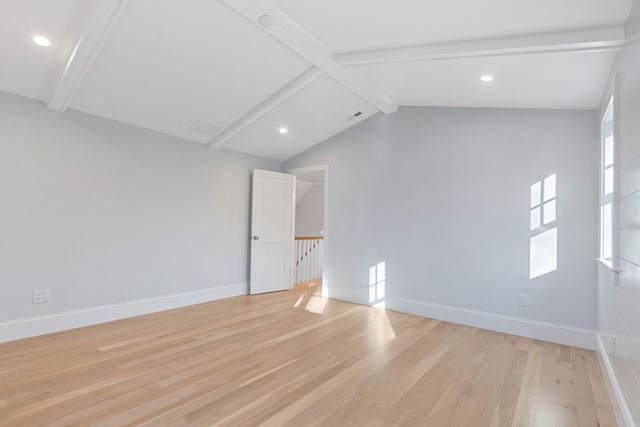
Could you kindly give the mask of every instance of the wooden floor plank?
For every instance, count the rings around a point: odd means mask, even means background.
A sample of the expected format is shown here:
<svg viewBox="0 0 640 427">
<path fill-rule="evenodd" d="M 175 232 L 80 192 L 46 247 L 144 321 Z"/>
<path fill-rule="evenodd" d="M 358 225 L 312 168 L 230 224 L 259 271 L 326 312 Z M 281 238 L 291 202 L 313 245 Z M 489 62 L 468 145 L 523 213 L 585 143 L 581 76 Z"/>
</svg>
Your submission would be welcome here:
<svg viewBox="0 0 640 427">
<path fill-rule="evenodd" d="M 528 358 L 528 352 L 520 349 L 524 347 L 519 346 L 513 359 L 503 386 L 500 392 L 499 398 L 493 416 L 490 427 L 510 427 L 514 421 L 514 417 L 516 413 L 517 402 L 521 393 L 521 388 Z M 531 348 L 527 344 L 526 349 Z"/>
<path fill-rule="evenodd" d="M 377 377 L 371 377 L 365 389 L 356 395 L 351 396 L 343 411 L 331 414 L 328 423 L 335 425 L 356 425 L 365 424 L 383 416 L 402 399 L 411 388 L 438 363 L 449 350 L 468 329 L 459 325 L 440 323 L 442 335 L 438 335 L 438 330 L 433 331 L 422 339 L 411 352 L 406 352 L 397 358 Z"/>
<path fill-rule="evenodd" d="M 409 389 L 394 406 L 391 411 L 382 412 L 377 415 L 383 417 L 386 423 L 390 425 L 396 424 L 423 425 L 446 425 L 459 401 L 460 397 L 470 383 L 470 380 L 478 371 L 488 355 L 496 337 L 487 331 L 479 331 L 472 329 L 469 333 L 469 337 L 461 337 L 450 351 L 445 354 L 435 366 L 415 382 L 414 386 Z"/>
<path fill-rule="evenodd" d="M 616 426 L 595 352 L 338 301 L 322 299 L 318 283 L 307 283 L 285 292 L 232 298 L 23 340 L 0 344 L 0 426 L 211 426 L 303 425 L 342 426 L 377 425 L 458 426 Z"/>
<path fill-rule="evenodd" d="M 581 349 L 571 348 L 571 352 L 573 372 L 573 379 L 576 397 L 576 409 L 578 420 L 578 424 L 582 427 L 600 427 L 597 414 L 595 401 L 589 378 L 589 374 L 586 365 L 586 358 Z"/>
<path fill-rule="evenodd" d="M 534 421 L 537 402 L 536 395 L 539 383 L 542 364 L 543 346 L 532 344 L 529 351 L 525 370 L 516 405 L 513 421 L 513 426 L 534 426 Z"/>
<path fill-rule="evenodd" d="M 493 347 L 492 358 L 486 358 L 481 367 L 469 382 L 458 402 L 447 424 L 451 426 L 486 426 L 490 425 L 499 394 L 509 372 L 508 368 L 511 364 L 517 350 L 517 337 L 502 334 L 498 334 L 499 338 Z"/>
<path fill-rule="evenodd" d="M 573 378 L 574 376 L 570 353 L 570 347 L 561 345 L 557 345 L 557 367 L 558 371 L 557 384 L 557 426 L 579 427 L 577 410 L 576 405 L 576 396 Z"/>
<path fill-rule="evenodd" d="M 616 425 L 615 415 L 614 415 L 607 392 L 605 383 L 600 370 L 600 366 L 598 361 L 597 356 L 594 352 L 582 349 L 576 349 L 581 353 L 584 358 L 590 385 L 584 387 L 588 387 L 593 394 L 594 406 L 598 420 L 599 427 L 611 427 Z"/>
<path fill-rule="evenodd" d="M 534 419 L 534 427 L 552 427 L 557 425 L 557 411 L 558 402 L 557 395 L 557 383 L 558 379 L 557 364 L 557 344 L 549 343 L 543 343 L 542 362 L 541 367 L 540 378 L 536 395 L 536 403 Z"/>
</svg>

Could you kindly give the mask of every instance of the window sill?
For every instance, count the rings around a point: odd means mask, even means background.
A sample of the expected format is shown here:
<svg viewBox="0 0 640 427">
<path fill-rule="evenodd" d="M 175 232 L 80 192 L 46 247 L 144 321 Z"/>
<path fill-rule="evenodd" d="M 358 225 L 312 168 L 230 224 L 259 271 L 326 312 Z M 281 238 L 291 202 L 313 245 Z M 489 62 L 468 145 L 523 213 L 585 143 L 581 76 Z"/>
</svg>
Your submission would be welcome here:
<svg viewBox="0 0 640 427">
<path fill-rule="evenodd" d="M 600 263 L 604 266 L 610 270 L 612 269 L 612 264 L 611 260 L 607 260 L 599 258 L 597 258 L 596 261 Z"/>
</svg>

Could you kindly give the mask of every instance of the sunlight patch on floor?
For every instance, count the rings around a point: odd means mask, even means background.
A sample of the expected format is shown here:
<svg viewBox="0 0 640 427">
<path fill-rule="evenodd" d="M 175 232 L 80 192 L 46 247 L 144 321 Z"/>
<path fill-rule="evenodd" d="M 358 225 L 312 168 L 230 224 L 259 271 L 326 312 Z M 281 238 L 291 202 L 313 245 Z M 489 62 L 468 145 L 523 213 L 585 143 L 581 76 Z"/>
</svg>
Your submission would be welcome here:
<svg viewBox="0 0 640 427">
<path fill-rule="evenodd" d="M 317 314 L 323 314 L 327 303 L 328 299 L 318 295 L 312 295 L 309 300 L 305 307 L 307 311 Z"/>
<path fill-rule="evenodd" d="M 322 296 L 322 288 L 321 290 L 322 280 L 311 280 L 313 281 L 299 282 L 294 284 L 294 288 L 304 290 L 294 305 L 295 308 L 302 307 L 304 303 L 304 309 L 315 314 L 323 314 L 325 310 L 328 301 L 327 297 Z"/>
<path fill-rule="evenodd" d="M 394 329 L 390 322 L 385 310 L 372 310 L 370 313 L 370 321 L 373 327 L 378 345 L 384 345 L 388 343 L 396 338 L 396 334 Z"/>
</svg>

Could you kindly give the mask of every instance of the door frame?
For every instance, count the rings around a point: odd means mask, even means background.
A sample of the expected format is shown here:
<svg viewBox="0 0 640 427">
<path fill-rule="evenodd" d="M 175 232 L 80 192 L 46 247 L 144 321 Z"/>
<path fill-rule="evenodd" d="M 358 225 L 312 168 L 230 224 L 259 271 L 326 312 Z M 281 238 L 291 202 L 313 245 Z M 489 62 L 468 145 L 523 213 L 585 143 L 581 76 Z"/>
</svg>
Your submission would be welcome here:
<svg viewBox="0 0 640 427">
<path fill-rule="evenodd" d="M 323 224 L 323 252 L 322 275 L 322 296 L 327 298 L 329 285 L 326 273 L 329 260 L 329 193 L 330 189 L 329 184 L 329 176 L 330 168 L 329 164 L 318 165 L 288 169 L 286 173 L 296 176 L 307 173 L 314 172 L 324 172 L 324 201 Z M 295 218 L 296 212 L 294 207 L 294 216 L 293 221 L 295 225 Z M 295 236 L 295 229 L 294 231 L 294 238 Z"/>
</svg>

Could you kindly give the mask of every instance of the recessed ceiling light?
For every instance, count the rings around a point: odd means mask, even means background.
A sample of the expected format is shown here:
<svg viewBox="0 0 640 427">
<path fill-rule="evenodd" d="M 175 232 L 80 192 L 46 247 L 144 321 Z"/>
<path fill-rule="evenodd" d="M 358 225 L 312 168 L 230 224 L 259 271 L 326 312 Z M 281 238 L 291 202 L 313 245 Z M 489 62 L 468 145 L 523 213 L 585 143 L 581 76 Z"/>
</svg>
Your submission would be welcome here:
<svg viewBox="0 0 640 427">
<path fill-rule="evenodd" d="M 288 129 L 285 127 L 283 127 L 279 129 L 279 132 L 282 134 L 284 134 L 288 132 Z"/>
<path fill-rule="evenodd" d="M 40 46 L 46 47 L 50 46 L 50 42 L 47 38 L 43 36 L 38 35 L 33 37 L 33 41 Z"/>
<path fill-rule="evenodd" d="M 489 75 L 484 75 L 480 77 L 480 80 L 484 82 L 489 82 L 493 81 L 493 76 Z"/>
</svg>

